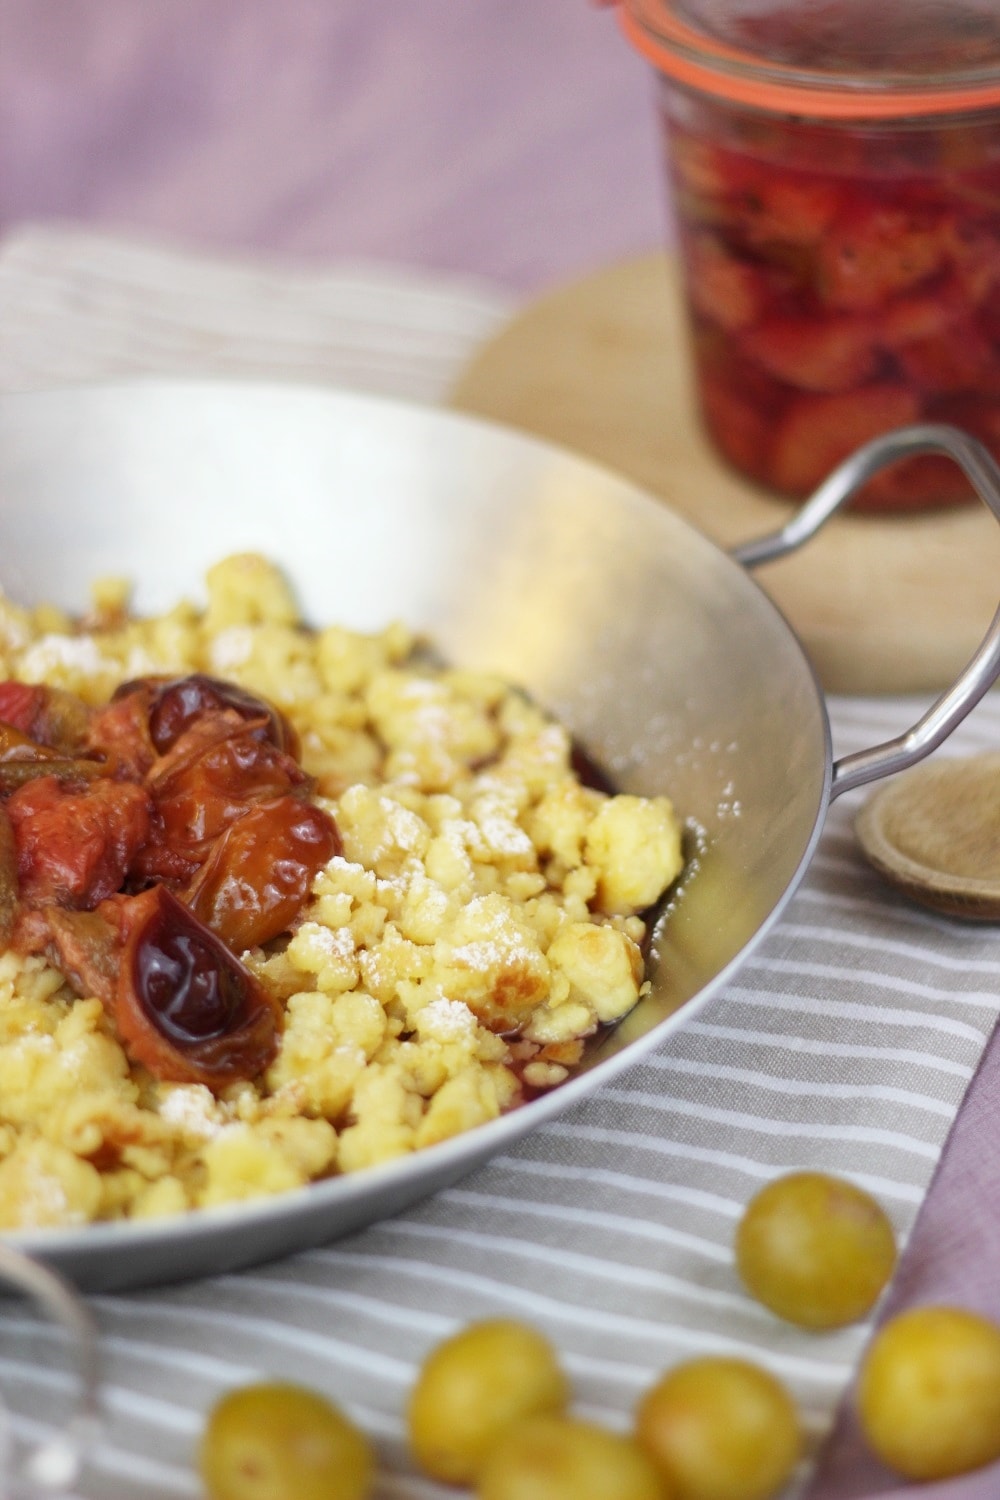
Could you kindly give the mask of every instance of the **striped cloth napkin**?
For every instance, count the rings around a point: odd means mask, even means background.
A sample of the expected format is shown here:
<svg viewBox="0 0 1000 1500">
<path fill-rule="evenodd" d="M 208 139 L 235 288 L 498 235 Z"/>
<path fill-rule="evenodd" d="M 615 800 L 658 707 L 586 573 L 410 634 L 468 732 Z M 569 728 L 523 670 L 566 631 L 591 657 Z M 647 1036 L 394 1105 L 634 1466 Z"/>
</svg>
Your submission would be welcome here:
<svg viewBox="0 0 1000 1500">
<path fill-rule="evenodd" d="M 830 1425 L 868 1332 L 864 1325 L 817 1337 L 781 1324 L 741 1292 L 732 1262 L 733 1229 L 749 1197 L 776 1173 L 807 1166 L 847 1174 L 880 1198 L 905 1242 L 1000 1006 L 1000 949 L 992 932 L 935 917 L 888 892 L 858 854 L 850 821 L 863 792 L 834 803 L 813 867 L 783 920 L 720 995 L 646 1061 L 455 1186 L 396 1218 L 328 1246 L 259 1269 L 167 1289 L 91 1298 L 104 1353 L 106 1423 L 77 1493 L 92 1500 L 159 1500 L 200 1494 L 192 1457 L 207 1408 L 229 1386 L 267 1375 L 308 1383 L 337 1399 L 376 1441 L 381 1462 L 377 1496 L 435 1500 L 446 1493 L 417 1475 L 407 1455 L 402 1415 L 406 1394 L 429 1347 L 469 1320 L 505 1314 L 531 1320 L 553 1339 L 572 1378 L 578 1414 L 625 1429 L 639 1394 L 667 1367 L 698 1352 L 732 1352 L 758 1361 L 785 1379 L 801 1406 L 814 1449 Z M 0 247 L 0 389 L 143 371 L 304 376 L 429 401 L 439 400 L 471 351 L 511 314 L 510 302 L 491 288 L 369 267 L 326 273 L 207 259 L 65 229 L 32 228 Z M 24 1434 L 41 1432 L 59 1382 L 37 1353 L 45 1335 L 14 1307 L 4 1311 L 0 1370 Z M 912 702 L 838 699 L 829 704 L 838 755 L 895 735 L 917 715 Z M 1000 732 L 1000 704 L 989 698 L 966 721 L 947 753 L 992 748 Z"/>
</svg>

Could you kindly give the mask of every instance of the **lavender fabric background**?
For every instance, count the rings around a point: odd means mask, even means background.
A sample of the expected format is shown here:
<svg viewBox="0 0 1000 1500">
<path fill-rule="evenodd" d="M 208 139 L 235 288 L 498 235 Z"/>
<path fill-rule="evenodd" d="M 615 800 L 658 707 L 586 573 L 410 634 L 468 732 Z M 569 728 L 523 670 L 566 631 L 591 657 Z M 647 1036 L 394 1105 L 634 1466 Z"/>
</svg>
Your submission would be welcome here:
<svg viewBox="0 0 1000 1500">
<path fill-rule="evenodd" d="M 384 259 L 438 270 L 472 271 L 528 291 L 658 243 L 663 219 L 648 71 L 619 36 L 613 19 L 582 0 L 408 0 L 391 4 L 324 0 L 0 0 L 0 224 L 58 215 L 151 232 L 189 244 L 275 250 L 317 259 Z"/>
<path fill-rule="evenodd" d="M 622 42 L 613 19 L 582 0 L 409 0 L 391 5 L 348 0 L 0 0 L 0 234 L 30 220 L 69 219 L 194 247 L 280 252 L 317 266 L 376 261 L 479 276 L 525 295 L 659 243 L 666 222 L 648 68 Z M 1000 1317 L 1000 1041 L 995 1038 L 970 1091 L 898 1277 L 891 1306 L 950 1299 Z M 828 1448 L 811 1500 L 880 1500 L 905 1488 L 865 1456 L 847 1419 Z M 920 1490 L 926 1500 L 996 1500 L 996 1469 Z"/>
</svg>

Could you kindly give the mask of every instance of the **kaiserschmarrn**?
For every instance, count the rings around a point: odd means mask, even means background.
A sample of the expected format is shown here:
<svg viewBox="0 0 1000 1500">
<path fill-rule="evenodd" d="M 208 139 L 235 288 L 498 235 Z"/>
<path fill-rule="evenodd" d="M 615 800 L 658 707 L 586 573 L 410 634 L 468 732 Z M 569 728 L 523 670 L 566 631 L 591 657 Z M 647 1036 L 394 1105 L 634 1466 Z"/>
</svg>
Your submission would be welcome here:
<svg viewBox="0 0 1000 1500">
<path fill-rule="evenodd" d="M 336 626 L 305 627 L 284 577 L 262 557 L 239 554 L 209 570 L 205 606 L 182 602 L 161 617 L 134 617 L 124 580 L 100 581 L 86 620 L 0 598 L 0 1124 L 0 1227 L 17 1228 L 165 1215 L 288 1190 L 405 1155 L 479 1125 L 567 1078 L 592 1035 L 633 1008 L 643 988 L 643 916 L 682 871 L 681 828 L 668 798 L 613 794 L 585 772 L 568 732 L 515 687 L 483 672 L 438 665 L 402 623 L 369 635 Z"/>
</svg>

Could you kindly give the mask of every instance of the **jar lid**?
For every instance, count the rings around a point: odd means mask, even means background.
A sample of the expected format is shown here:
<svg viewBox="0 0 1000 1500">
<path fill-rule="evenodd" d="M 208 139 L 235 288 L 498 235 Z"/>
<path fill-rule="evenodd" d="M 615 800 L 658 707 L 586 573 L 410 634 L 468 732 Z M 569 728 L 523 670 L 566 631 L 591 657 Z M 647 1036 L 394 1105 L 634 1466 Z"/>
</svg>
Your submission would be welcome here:
<svg viewBox="0 0 1000 1500">
<path fill-rule="evenodd" d="M 968 111 L 1000 105 L 1000 6 L 996 0 L 620 0 L 620 19 L 627 38 L 666 76 L 714 96 L 772 111 L 832 119 L 884 119 Z"/>
</svg>

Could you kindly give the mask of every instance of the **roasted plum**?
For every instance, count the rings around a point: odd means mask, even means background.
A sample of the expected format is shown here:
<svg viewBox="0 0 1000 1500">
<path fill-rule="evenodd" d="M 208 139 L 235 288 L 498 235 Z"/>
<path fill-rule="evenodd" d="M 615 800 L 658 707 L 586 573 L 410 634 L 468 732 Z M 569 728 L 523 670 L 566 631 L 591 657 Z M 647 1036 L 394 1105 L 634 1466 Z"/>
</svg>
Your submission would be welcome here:
<svg viewBox="0 0 1000 1500">
<path fill-rule="evenodd" d="M 47 952 L 78 993 L 97 995 L 113 1018 L 127 1054 L 160 1079 L 221 1085 L 257 1075 L 274 1056 L 280 1024 L 277 1008 L 237 955 L 278 938 L 292 928 L 318 872 L 342 847 L 334 820 L 308 797 L 312 785 L 299 763 L 296 732 L 276 708 L 238 686 L 200 674 L 179 678 L 143 678 L 124 684 L 107 705 L 93 710 L 67 693 L 17 682 L 0 682 L 0 933 L 25 952 Z"/>
</svg>

